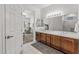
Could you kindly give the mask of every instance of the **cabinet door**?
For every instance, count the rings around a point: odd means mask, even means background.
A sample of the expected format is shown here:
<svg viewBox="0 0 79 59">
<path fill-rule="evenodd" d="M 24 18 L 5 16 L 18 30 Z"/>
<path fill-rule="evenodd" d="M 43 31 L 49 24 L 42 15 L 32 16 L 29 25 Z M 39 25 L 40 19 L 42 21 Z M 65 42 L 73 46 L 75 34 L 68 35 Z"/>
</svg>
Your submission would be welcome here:
<svg viewBox="0 0 79 59">
<path fill-rule="evenodd" d="M 40 33 L 36 32 L 36 40 L 39 41 L 40 41 Z"/>
<path fill-rule="evenodd" d="M 54 45 L 55 45 L 56 41 L 54 40 L 58 38 L 53 35 L 51 35 L 51 44 Z"/>
<path fill-rule="evenodd" d="M 48 34 L 47 33 L 46 38 L 47 45 L 50 45 L 51 41 L 50 34 Z"/>
<path fill-rule="evenodd" d="M 77 51 L 77 41 L 73 39 L 67 38 L 63 38 L 62 41 L 62 49 L 67 53 L 76 53 Z"/>
<path fill-rule="evenodd" d="M 51 46 L 53 46 L 53 35 L 49 36 L 51 37 Z"/>
<path fill-rule="evenodd" d="M 41 42 L 47 43 L 46 42 L 46 34 L 45 33 L 41 33 Z"/>
<path fill-rule="evenodd" d="M 55 47 L 56 45 L 59 49 L 61 46 L 61 37 L 59 36 L 54 36 L 57 38 L 53 41 L 55 41 Z"/>
<path fill-rule="evenodd" d="M 55 46 L 54 47 L 59 49 L 61 46 L 61 37 L 59 36 L 52 35 L 51 38 L 51 45 Z"/>
</svg>

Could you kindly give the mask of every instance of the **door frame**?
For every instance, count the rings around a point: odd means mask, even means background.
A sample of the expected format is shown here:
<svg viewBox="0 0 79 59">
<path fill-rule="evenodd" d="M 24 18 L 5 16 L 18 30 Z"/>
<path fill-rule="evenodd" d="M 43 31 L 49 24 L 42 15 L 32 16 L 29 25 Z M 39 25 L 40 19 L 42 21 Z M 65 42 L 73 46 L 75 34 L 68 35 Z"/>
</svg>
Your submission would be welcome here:
<svg viewBox="0 0 79 59">
<path fill-rule="evenodd" d="M 6 54 L 6 41 L 5 37 L 6 33 L 6 4 L 1 4 L 3 8 L 3 13 L 2 17 L 3 15 L 2 24 L 2 33 L 1 31 L 2 37 L 2 54 Z"/>
<path fill-rule="evenodd" d="M 6 54 L 6 4 L 4 4 L 4 14 L 3 25 L 3 45 L 2 43 L 3 47 L 3 54 Z"/>
</svg>

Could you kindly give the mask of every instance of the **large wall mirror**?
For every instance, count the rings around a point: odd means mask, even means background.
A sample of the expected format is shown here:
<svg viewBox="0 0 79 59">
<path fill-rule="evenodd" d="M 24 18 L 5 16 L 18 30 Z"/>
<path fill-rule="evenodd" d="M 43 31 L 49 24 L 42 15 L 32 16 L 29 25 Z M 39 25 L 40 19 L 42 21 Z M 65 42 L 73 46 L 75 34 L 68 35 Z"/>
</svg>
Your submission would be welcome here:
<svg viewBox="0 0 79 59">
<path fill-rule="evenodd" d="M 64 4 L 58 4 L 54 5 L 52 4 L 51 6 L 41 9 L 41 19 L 43 19 L 43 23 L 45 27 L 46 24 L 48 28 L 48 30 L 55 31 L 61 31 L 74 32 L 75 30 L 75 26 L 78 21 L 78 5 L 74 4 L 75 5 L 71 4 L 66 4 L 68 5 Z M 72 8 L 72 6 L 73 6 L 73 7 Z"/>
</svg>

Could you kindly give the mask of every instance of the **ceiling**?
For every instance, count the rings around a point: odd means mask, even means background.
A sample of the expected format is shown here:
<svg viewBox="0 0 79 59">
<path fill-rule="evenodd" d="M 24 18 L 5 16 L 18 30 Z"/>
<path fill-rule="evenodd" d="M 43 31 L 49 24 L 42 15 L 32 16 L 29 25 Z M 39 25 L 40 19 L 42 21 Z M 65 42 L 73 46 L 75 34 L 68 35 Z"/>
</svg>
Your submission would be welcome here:
<svg viewBox="0 0 79 59">
<path fill-rule="evenodd" d="M 24 4 L 20 6 L 24 9 L 35 10 L 47 7 L 52 4 Z"/>
<path fill-rule="evenodd" d="M 34 11 L 39 9 L 44 9 L 46 7 L 48 8 L 49 7 L 50 10 L 50 7 L 52 7 L 53 10 L 55 9 L 56 10 L 56 9 L 62 9 L 62 10 L 71 9 L 71 11 L 74 9 L 75 11 L 78 7 L 76 4 L 22 4 L 21 7 L 23 10 L 30 10 L 30 11 Z M 49 6 L 51 6 L 49 7 Z"/>
</svg>

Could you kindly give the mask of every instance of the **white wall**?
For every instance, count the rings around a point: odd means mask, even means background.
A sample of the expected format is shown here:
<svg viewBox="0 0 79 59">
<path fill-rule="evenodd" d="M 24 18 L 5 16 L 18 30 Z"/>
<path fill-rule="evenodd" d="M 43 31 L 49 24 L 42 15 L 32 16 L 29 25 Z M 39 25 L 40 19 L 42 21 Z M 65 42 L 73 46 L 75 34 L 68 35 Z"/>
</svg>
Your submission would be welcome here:
<svg viewBox="0 0 79 59">
<path fill-rule="evenodd" d="M 35 12 L 35 26 L 36 28 L 38 24 L 42 24 L 41 23 L 40 19 L 41 21 L 41 16 L 40 12 L 41 14 L 40 9 L 36 9 Z M 39 20 L 38 22 L 37 24 L 37 20 Z"/>
<path fill-rule="evenodd" d="M 78 6 L 78 21 L 79 19 L 79 4 Z"/>
</svg>

